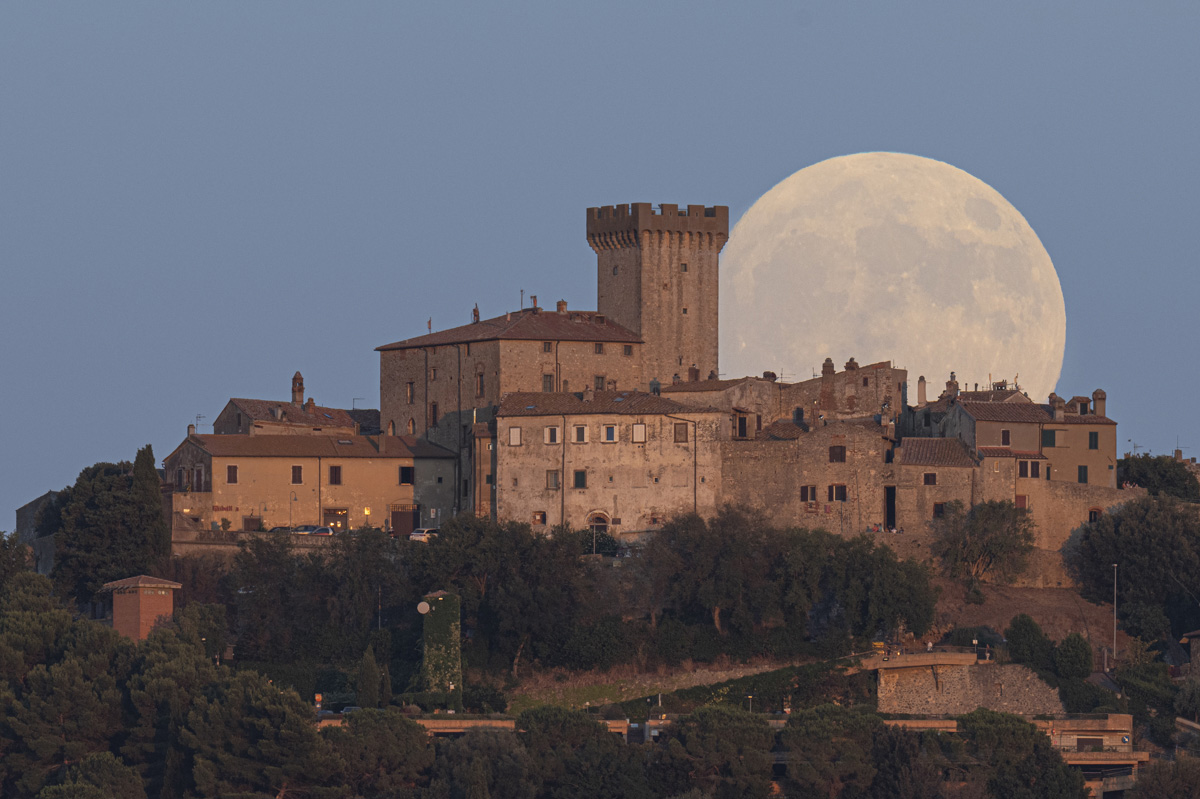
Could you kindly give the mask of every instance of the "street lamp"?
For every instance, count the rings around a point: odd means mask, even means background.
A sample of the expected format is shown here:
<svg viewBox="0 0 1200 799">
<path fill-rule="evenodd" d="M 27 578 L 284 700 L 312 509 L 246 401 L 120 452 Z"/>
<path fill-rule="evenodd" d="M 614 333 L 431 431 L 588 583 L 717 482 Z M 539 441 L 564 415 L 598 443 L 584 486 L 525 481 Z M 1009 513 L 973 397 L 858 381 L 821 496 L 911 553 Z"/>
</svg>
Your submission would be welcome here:
<svg viewBox="0 0 1200 799">
<path fill-rule="evenodd" d="M 748 695 L 747 697 L 749 701 L 749 712 L 753 714 L 753 695 Z"/>
<path fill-rule="evenodd" d="M 289 513 L 289 531 L 293 526 L 293 510 L 294 504 L 297 500 L 297 496 L 294 490 L 290 492 Z"/>
</svg>

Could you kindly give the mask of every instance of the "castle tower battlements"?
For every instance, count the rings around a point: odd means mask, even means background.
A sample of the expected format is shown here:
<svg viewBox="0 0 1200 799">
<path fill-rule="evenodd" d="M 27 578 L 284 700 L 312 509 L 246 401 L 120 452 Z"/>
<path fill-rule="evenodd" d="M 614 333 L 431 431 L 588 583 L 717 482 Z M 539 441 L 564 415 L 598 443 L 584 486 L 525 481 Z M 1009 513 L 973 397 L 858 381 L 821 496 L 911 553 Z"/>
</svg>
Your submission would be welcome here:
<svg viewBox="0 0 1200 799">
<path fill-rule="evenodd" d="M 728 239 L 728 207 L 720 206 L 688 205 L 685 210 L 674 204 L 661 204 L 657 212 L 649 202 L 587 208 L 587 240 L 597 255 L 598 296 L 597 311 L 638 334 L 643 339 L 643 380 L 670 384 L 674 375 L 686 375 L 695 366 L 702 379 L 718 372 L 718 342 L 719 254 Z"/>
</svg>

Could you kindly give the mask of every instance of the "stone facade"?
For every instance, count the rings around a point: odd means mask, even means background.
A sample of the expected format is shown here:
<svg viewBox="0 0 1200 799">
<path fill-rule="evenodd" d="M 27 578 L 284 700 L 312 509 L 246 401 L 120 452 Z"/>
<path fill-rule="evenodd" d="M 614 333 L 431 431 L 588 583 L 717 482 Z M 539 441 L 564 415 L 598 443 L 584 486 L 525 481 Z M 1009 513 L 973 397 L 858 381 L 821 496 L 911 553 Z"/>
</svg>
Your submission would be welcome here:
<svg viewBox="0 0 1200 799">
<path fill-rule="evenodd" d="M 290 401 L 277 401 L 236 398 L 230 399 L 213 423 L 214 434 L 227 435 L 326 435 L 354 436 L 363 432 L 352 411 L 318 406 L 311 397 L 305 400 L 303 379 L 300 372 L 295 372 L 292 382 L 292 397 Z"/>
<path fill-rule="evenodd" d="M 797 418 L 811 425 L 822 419 L 871 418 L 878 414 L 884 422 L 895 422 L 907 402 L 907 371 L 892 366 L 891 362 L 885 361 L 861 367 L 851 357 L 842 372 L 837 372 L 830 357 L 823 362 L 821 376 L 791 384 L 781 384 L 781 405 L 792 418 Z"/>
<path fill-rule="evenodd" d="M 984 662 L 978 665 L 928 665 L 909 668 L 894 668 L 879 671 L 878 696 L 879 711 L 884 713 L 938 715 L 958 715 L 971 712 L 980 707 L 1020 715 L 1062 714 L 1064 710 L 1057 692 L 1025 666 L 1013 664 L 1005 665 Z"/>
<path fill-rule="evenodd" d="M 584 392 L 580 395 L 514 394 L 506 396 L 497 414 L 495 491 L 498 516 L 528 522 L 541 531 L 565 523 L 576 529 L 589 526 L 615 533 L 636 533 L 657 528 L 667 517 L 689 510 L 711 515 L 721 494 L 718 442 L 726 432 L 725 415 L 717 411 L 691 408 L 654 395 L 625 392 Z"/>
<path fill-rule="evenodd" d="M 587 208 L 587 241 L 597 255 L 597 309 L 643 339 L 642 367 L 645 379 L 665 384 L 694 367 L 704 376 L 718 376 L 718 338 L 719 254 L 728 238 L 728 207 L 689 205 L 684 210 L 673 204 L 662 204 L 658 212 L 648 203 Z"/>
</svg>

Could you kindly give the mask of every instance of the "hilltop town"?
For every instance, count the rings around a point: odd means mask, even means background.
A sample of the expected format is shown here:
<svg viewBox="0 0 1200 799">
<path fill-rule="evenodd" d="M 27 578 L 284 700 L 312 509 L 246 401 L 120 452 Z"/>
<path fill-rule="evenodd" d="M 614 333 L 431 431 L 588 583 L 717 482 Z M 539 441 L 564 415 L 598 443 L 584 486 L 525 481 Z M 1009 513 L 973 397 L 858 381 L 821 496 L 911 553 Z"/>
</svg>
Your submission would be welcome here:
<svg viewBox="0 0 1200 799">
<path fill-rule="evenodd" d="M 230 398 L 205 434 L 192 425 L 156 474 L 163 517 L 145 525 L 144 563 L 175 571 L 171 576 L 93 574 L 73 549 L 65 499 L 53 491 L 18 510 L 17 539 L 30 546 L 34 567 L 125 636 L 142 641 L 168 629 L 200 641 L 205 663 L 230 659 L 319 699 L 324 694 L 368 707 L 400 705 L 431 735 L 471 735 L 475 726 L 563 731 L 538 715 L 470 721 L 422 716 L 422 711 L 504 711 L 504 695 L 531 666 L 571 673 L 624 667 L 663 672 L 704 663 L 762 661 L 719 689 L 696 686 L 658 697 L 658 714 L 650 696 L 603 695 L 607 729 L 629 744 L 686 735 L 717 698 L 734 690 L 780 718 L 758 732 L 789 785 L 816 785 L 787 769 L 815 741 L 794 719 L 816 726 L 824 700 L 869 707 L 889 718 L 868 736 L 944 734 L 978 745 L 979 729 L 1000 723 L 977 706 L 1037 719 L 1030 752 L 1048 738 L 1068 765 L 1062 796 L 1125 790 L 1172 730 L 1149 722 L 1173 697 L 1166 669 L 1124 638 L 1129 674 L 1104 676 L 1119 654 L 1114 615 L 1111 647 L 1072 628 L 1056 644 L 1028 614 L 990 625 L 936 621 L 934 573 L 945 569 L 946 526 L 985 506 L 1015 518 L 1017 553 L 986 555 L 1014 566 L 940 587 L 984 603 L 986 575 L 1024 589 L 1055 589 L 1054 601 L 1107 596 L 1093 573 L 1103 559 L 1078 532 L 1151 495 L 1118 474 L 1117 431 L 1103 388 L 1078 387 L 1072 396 L 1029 397 L 1014 380 L 961 386 L 955 374 L 915 378 L 895 363 L 825 359 L 818 376 L 790 383 L 773 373 L 732 377 L 719 371 L 719 256 L 729 234 L 727 207 L 634 204 L 586 209 L 586 241 L 596 255 L 596 308 L 529 305 L 447 329 L 379 345 L 379 410 L 319 406 L 296 371 L 287 398 Z M 149 466 L 97 464 L 97 475 L 146 490 Z M 1150 599 L 1129 624 L 1131 633 L 1163 632 Z M 323 712 L 319 723 L 360 734 L 352 720 Z M 226 643 L 226 608 L 236 614 L 235 643 Z M 990 755 L 973 751 L 979 785 Z M 1093 607 L 1078 618 L 1106 620 L 1107 610 Z M 1062 553 L 1071 541 L 1080 554 L 1069 564 Z"/>
</svg>

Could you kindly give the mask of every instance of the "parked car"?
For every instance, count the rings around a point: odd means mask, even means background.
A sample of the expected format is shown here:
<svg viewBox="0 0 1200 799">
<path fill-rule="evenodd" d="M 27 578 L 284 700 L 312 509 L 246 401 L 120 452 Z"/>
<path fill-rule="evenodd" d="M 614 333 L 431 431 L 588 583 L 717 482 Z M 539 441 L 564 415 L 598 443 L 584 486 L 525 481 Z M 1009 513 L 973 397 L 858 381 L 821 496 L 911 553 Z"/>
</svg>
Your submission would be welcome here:
<svg viewBox="0 0 1200 799">
<path fill-rule="evenodd" d="M 312 534 L 319 528 L 315 525 L 300 525 L 292 528 L 292 532 L 298 534 L 303 534 L 305 535 Z"/>
<path fill-rule="evenodd" d="M 313 535 L 318 535 L 331 536 L 335 533 L 332 528 L 327 526 L 323 526 L 321 527 L 317 527 L 312 530 L 310 534 Z"/>
<path fill-rule="evenodd" d="M 281 532 L 286 533 L 290 533 L 292 528 L 285 526 L 276 526 L 271 528 L 270 528 L 269 532 L 273 533 L 277 533 Z"/>
<path fill-rule="evenodd" d="M 409 535 L 410 540 L 422 542 L 427 542 L 438 535 L 438 528 L 418 528 Z"/>
</svg>

